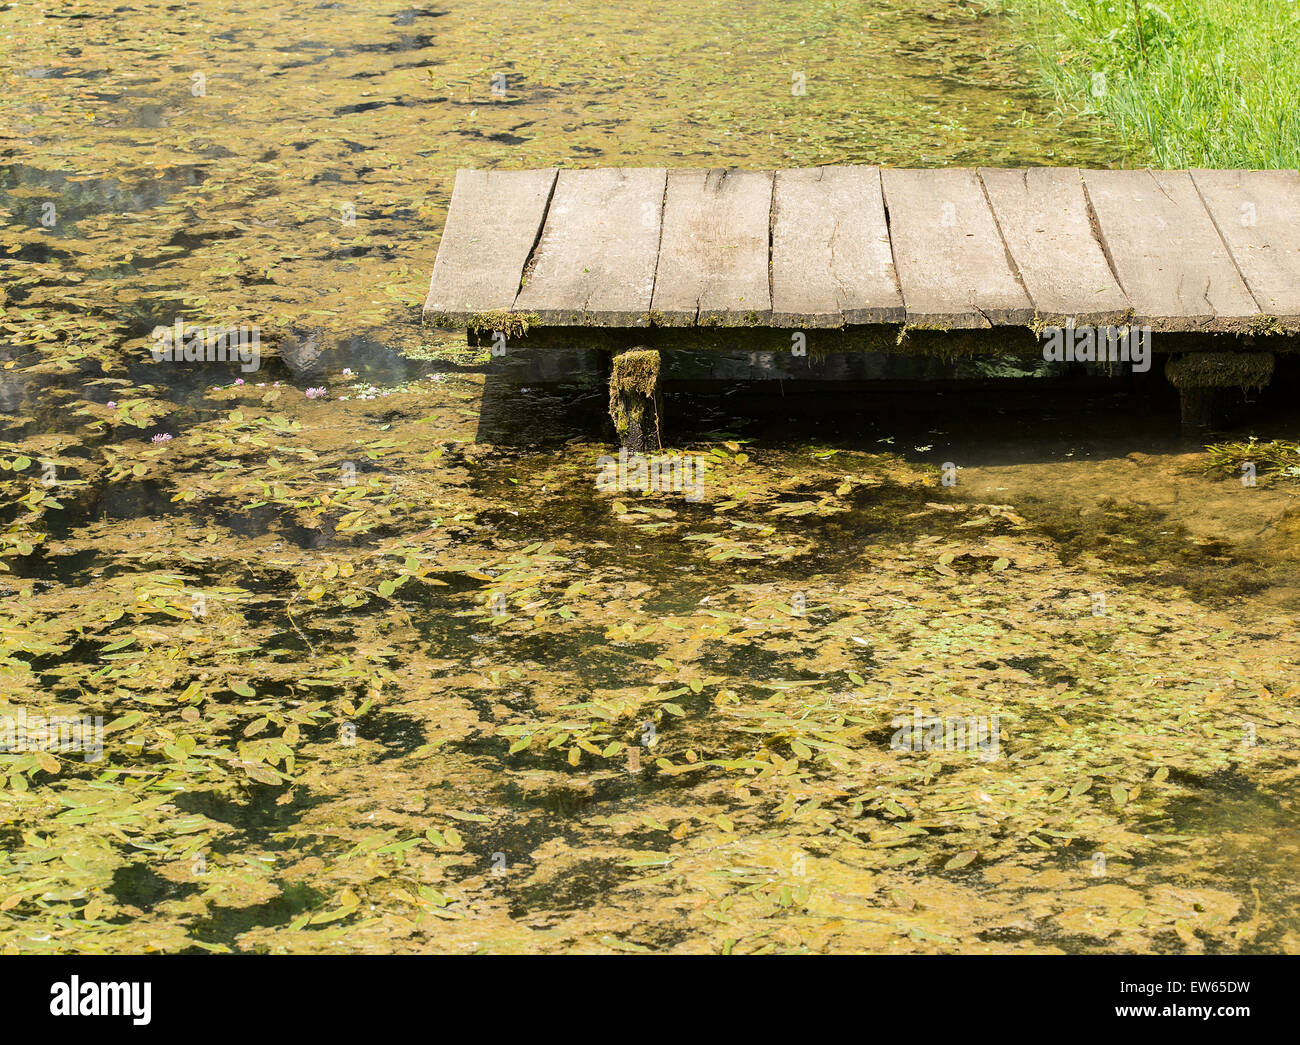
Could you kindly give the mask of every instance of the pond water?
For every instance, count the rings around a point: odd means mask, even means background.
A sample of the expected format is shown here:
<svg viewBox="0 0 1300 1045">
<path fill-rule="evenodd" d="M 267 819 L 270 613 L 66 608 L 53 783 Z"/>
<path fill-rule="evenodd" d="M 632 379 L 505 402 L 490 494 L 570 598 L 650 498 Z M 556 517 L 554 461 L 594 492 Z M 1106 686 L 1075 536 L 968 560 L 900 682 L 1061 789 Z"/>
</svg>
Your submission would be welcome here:
<svg viewBox="0 0 1300 1045">
<path fill-rule="evenodd" d="M 696 496 L 600 491 L 602 388 L 579 371 L 566 383 L 504 379 L 460 334 L 421 330 L 418 315 L 456 167 L 549 165 L 1116 164 L 1131 160 L 1093 127 L 1062 123 L 1033 85 L 1003 21 L 975 2 L 660 3 L 651 18 L 618 4 L 452 2 L 431 9 L 354 3 L 69 3 L 41 14 L 26 4 L 0 5 L 0 528 L 0 722 L 15 723 L 0 762 L 0 949 L 7 951 L 1174 951 L 1297 950 L 1297 504 L 1293 489 L 1208 472 L 1159 383 L 863 397 L 748 389 L 668 396 L 669 441 L 702 479 Z M 260 328 L 263 364 L 154 362 L 150 330 L 175 322 Z M 1295 425 L 1266 395 L 1251 423 L 1263 438 L 1296 438 Z M 919 718 L 927 741 L 901 751 L 895 737 Z M 63 749 L 44 744 L 60 715 L 74 721 Z M 959 720 L 984 742 L 944 744 Z"/>
</svg>

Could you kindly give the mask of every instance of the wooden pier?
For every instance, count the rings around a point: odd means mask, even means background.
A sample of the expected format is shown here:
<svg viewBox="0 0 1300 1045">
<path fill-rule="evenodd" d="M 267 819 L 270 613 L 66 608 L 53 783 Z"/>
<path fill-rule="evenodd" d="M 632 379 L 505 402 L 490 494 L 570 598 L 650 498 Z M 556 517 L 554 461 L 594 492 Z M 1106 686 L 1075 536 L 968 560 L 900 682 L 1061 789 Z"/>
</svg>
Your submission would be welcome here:
<svg viewBox="0 0 1300 1045">
<path fill-rule="evenodd" d="M 907 169 L 831 166 L 797 170 L 556 169 L 458 172 L 424 310 L 426 320 L 437 326 L 501 333 L 508 338 L 544 331 L 606 336 L 611 347 L 706 343 L 708 334 L 777 331 L 823 332 L 891 328 L 898 332 L 1041 330 L 1044 326 L 1147 327 L 1157 334 L 1223 334 L 1225 352 L 1264 351 L 1300 332 L 1300 171 L 1005 169 Z M 1157 351 L 1177 351 L 1178 340 L 1159 343 Z"/>
</svg>

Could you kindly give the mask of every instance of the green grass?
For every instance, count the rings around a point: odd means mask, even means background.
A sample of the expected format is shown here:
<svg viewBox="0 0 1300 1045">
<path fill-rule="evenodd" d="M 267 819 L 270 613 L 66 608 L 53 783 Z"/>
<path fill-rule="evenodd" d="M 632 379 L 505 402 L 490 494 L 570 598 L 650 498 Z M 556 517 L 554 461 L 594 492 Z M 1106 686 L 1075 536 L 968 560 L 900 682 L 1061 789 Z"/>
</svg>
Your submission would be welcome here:
<svg viewBox="0 0 1300 1045">
<path fill-rule="evenodd" d="M 1300 168 L 1300 0 L 1167 0 L 1161 4 L 1129 0 L 1003 0 L 1036 51 L 1044 76 L 1062 104 L 1113 124 L 1136 160 L 1160 167 Z"/>
</svg>

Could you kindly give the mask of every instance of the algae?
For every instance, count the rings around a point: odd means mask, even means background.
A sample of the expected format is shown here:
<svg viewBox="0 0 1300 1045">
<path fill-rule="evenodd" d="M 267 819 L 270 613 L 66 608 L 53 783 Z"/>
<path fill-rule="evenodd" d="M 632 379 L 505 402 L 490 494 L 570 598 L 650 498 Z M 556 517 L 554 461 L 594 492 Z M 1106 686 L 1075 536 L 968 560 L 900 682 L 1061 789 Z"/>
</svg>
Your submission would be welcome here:
<svg viewBox="0 0 1300 1045">
<path fill-rule="evenodd" d="M 524 427 L 551 408 L 547 444 L 523 449 L 477 440 L 494 375 L 490 355 L 420 323 L 418 314 L 457 166 L 808 166 L 823 162 L 1106 166 L 1121 153 L 1055 117 L 1033 90 L 999 18 L 969 3 L 668 4 L 650 21 L 595 2 L 533 7 L 460 0 L 433 11 L 268 3 L 117 12 L 76 0 L 44 15 L 22 4 L 1 8 L 0 312 L 0 719 L 26 724 L 0 755 L 0 952 L 256 952 L 1297 951 L 1295 612 L 1252 593 L 1219 601 L 1110 561 L 1109 549 L 1145 539 L 1140 526 L 1099 526 L 1095 546 L 1054 533 L 1000 493 L 942 485 L 941 462 L 862 422 L 836 438 L 754 437 L 734 410 L 672 449 L 708 465 L 704 499 L 596 491 L 598 460 L 612 450 L 572 417 L 572 390 L 513 388 L 506 411 Z M 261 370 L 152 361 L 149 332 L 175 321 L 260 327 Z M 1001 756 L 892 749 L 893 720 L 917 709 L 939 716 L 1003 715 Z M 42 721 L 102 719 L 102 757 L 41 742 Z M 1158 544 L 1185 571 L 1248 561 L 1238 534 L 1198 557 Z M 1021 472 L 1038 495 L 1060 491 L 1057 459 Z M 1197 496 L 1232 485 L 1194 475 L 1155 484 Z M 1281 485 L 1248 496 L 1283 513 Z"/>
</svg>

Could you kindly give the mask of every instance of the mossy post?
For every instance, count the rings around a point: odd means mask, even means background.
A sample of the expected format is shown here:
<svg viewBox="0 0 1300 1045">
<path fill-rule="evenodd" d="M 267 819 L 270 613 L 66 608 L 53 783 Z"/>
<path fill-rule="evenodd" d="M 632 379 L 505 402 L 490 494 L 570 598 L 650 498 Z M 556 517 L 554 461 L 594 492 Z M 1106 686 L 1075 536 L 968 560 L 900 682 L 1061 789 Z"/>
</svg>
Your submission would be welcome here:
<svg viewBox="0 0 1300 1045">
<path fill-rule="evenodd" d="M 609 410 L 622 445 L 634 453 L 644 453 L 652 449 L 661 449 L 660 420 L 658 381 L 660 369 L 660 353 L 656 350 L 640 346 L 619 353 L 613 357 L 609 385 L 610 395 Z"/>
<path fill-rule="evenodd" d="M 1268 352 L 1192 352 L 1170 359 L 1166 364 L 1166 377 L 1179 391 L 1182 424 L 1196 427 L 1212 427 L 1220 422 L 1225 402 L 1225 389 L 1236 388 L 1244 391 L 1261 389 L 1269 383 L 1274 369 L 1274 355 Z"/>
</svg>

